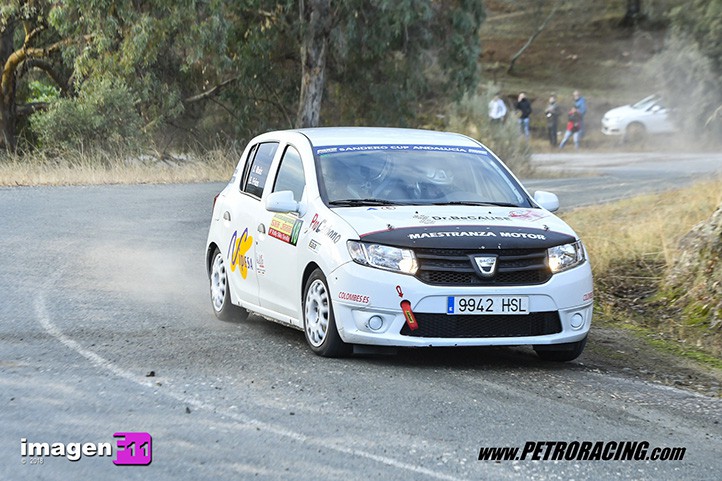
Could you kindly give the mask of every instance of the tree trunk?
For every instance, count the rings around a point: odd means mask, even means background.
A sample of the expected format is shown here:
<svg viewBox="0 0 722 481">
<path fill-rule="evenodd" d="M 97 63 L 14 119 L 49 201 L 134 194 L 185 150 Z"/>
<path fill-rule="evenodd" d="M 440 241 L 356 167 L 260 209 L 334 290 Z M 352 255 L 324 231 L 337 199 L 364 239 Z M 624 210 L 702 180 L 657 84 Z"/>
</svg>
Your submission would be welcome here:
<svg viewBox="0 0 722 481">
<path fill-rule="evenodd" d="M 639 21 L 643 18 L 641 7 L 641 0 L 627 0 L 627 4 L 626 13 L 624 17 L 621 22 L 622 27 L 632 27 L 636 26 Z"/>
<path fill-rule="evenodd" d="M 7 73 L 5 67 L 6 63 L 14 51 L 13 39 L 15 30 L 12 19 L 0 32 L 0 87 L 0 125 L 0 146 L 4 147 L 8 150 L 14 150 L 15 146 L 15 123 L 16 121 L 14 113 L 15 95 L 15 83 L 14 78 L 6 77 Z"/>
<path fill-rule="evenodd" d="M 330 7 L 330 0 L 308 0 L 300 2 L 300 10 L 302 29 L 301 51 L 302 67 L 302 72 L 299 104 L 296 121 L 296 127 L 318 127 L 320 120 L 321 104 L 325 82 L 325 74 L 328 44 L 332 21 Z"/>
</svg>

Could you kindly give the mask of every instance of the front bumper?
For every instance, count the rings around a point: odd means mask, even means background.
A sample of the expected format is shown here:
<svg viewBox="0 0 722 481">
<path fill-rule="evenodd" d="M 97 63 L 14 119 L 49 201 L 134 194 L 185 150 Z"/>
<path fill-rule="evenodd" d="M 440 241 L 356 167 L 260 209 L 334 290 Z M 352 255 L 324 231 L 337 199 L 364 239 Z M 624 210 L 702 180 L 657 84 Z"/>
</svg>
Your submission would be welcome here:
<svg viewBox="0 0 722 481">
<path fill-rule="evenodd" d="M 602 133 L 606 135 L 615 136 L 624 134 L 624 130 L 619 122 L 615 121 L 611 121 L 606 118 L 602 120 Z"/>
<path fill-rule="evenodd" d="M 408 347 L 548 345 L 581 341 L 587 334 L 591 325 L 593 304 L 593 290 L 591 269 L 588 262 L 568 271 L 556 274 L 546 283 L 538 285 L 510 286 L 439 286 L 425 284 L 411 276 L 376 269 L 349 262 L 336 269 L 328 276 L 337 328 L 344 342 L 356 344 Z M 482 316 L 447 316 L 448 296 L 508 295 L 529 297 L 529 315 Z M 422 322 L 433 322 L 438 326 L 449 319 L 449 324 L 463 323 L 468 329 L 460 335 L 454 334 L 454 329 L 423 329 Z M 410 331 L 401 306 L 401 301 L 408 301 L 419 323 L 419 331 Z M 474 323 L 488 322 L 497 326 L 490 335 L 475 337 Z M 507 331 L 502 327 L 507 323 L 525 323 L 541 326 L 532 328 L 522 336 L 526 328 L 516 328 L 513 324 Z M 438 333 L 450 333 L 443 336 Z"/>
</svg>

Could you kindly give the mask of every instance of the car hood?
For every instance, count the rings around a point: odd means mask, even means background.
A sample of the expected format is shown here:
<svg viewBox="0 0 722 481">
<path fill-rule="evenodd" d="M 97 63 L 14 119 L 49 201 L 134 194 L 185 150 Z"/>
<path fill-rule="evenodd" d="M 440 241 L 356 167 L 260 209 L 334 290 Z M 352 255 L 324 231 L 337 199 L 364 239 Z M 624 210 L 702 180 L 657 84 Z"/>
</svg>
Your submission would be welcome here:
<svg viewBox="0 0 722 481">
<path fill-rule="evenodd" d="M 625 105 L 610 110 L 606 112 L 605 117 L 610 118 L 616 117 L 617 118 L 625 118 L 634 117 L 638 116 L 644 112 L 643 110 L 633 108 L 631 105 Z"/>
<path fill-rule="evenodd" d="M 471 206 L 401 206 L 397 207 L 335 208 L 336 213 L 350 224 L 364 241 L 414 248 L 505 249 L 528 248 L 545 248 L 576 241 L 576 235 L 568 225 L 549 212 L 543 209 Z"/>
</svg>

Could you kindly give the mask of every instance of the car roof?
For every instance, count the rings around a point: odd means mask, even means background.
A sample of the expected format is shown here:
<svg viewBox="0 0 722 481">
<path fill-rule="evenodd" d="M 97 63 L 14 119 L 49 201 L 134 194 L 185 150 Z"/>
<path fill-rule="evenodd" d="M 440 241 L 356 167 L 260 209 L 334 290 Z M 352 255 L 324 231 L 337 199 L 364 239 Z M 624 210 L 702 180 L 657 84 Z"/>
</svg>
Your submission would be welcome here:
<svg viewBox="0 0 722 481">
<path fill-rule="evenodd" d="M 392 128 L 382 127 L 317 127 L 296 130 L 307 137 L 313 146 L 327 146 L 369 144 L 400 144 L 407 145 L 411 143 L 423 145 L 445 145 L 480 147 L 480 143 L 464 135 L 456 133 L 417 129 Z"/>
</svg>

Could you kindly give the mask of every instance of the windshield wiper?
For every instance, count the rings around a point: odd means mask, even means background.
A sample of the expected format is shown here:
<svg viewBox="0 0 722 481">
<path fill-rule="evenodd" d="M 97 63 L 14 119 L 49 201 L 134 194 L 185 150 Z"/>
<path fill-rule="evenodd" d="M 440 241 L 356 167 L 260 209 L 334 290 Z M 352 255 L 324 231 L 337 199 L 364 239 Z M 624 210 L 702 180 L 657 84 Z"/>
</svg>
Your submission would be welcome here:
<svg viewBox="0 0 722 481">
<path fill-rule="evenodd" d="M 329 202 L 329 205 L 336 206 L 360 206 L 369 205 L 376 206 L 399 205 L 403 205 L 403 203 L 388 200 L 378 199 L 372 199 L 348 199 L 334 200 Z"/>
<path fill-rule="evenodd" d="M 499 202 L 491 202 L 469 201 L 449 201 L 445 202 L 437 202 L 430 205 L 457 205 L 480 206 L 488 206 L 511 207 L 520 207 L 519 205 L 511 203 Z"/>
</svg>

